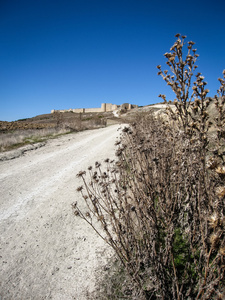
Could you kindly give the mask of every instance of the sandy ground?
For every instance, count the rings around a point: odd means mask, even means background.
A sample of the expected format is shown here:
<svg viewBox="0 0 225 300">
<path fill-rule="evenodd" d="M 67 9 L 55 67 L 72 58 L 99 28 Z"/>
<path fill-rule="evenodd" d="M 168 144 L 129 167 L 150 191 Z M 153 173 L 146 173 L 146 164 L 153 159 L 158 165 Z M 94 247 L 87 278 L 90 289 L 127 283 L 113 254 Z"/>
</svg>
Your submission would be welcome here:
<svg viewBox="0 0 225 300">
<path fill-rule="evenodd" d="M 49 141 L 42 147 L 28 151 L 22 151 L 20 156 L 16 155 L 14 159 L 6 160 L 13 157 L 12 153 L 4 154 L 5 160 L 0 161 L 0 189 L 1 193 L 0 204 L 0 299 L 20 300 L 35 299 L 87 299 L 87 293 L 95 290 L 96 276 L 100 276 L 102 270 L 107 261 L 107 257 L 111 256 L 111 251 L 89 226 L 81 219 L 73 215 L 71 205 L 74 201 L 83 202 L 76 190 L 81 183 L 76 174 L 94 163 L 114 156 L 115 148 L 114 143 L 119 133 L 117 124 L 106 128 L 72 134 Z"/>
</svg>

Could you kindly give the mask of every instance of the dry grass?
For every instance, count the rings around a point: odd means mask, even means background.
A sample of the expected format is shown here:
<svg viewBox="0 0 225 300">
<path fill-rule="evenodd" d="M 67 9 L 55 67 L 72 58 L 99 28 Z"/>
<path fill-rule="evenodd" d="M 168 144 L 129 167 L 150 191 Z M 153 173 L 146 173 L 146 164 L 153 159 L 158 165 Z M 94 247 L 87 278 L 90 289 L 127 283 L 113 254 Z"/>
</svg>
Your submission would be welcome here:
<svg viewBox="0 0 225 300">
<path fill-rule="evenodd" d="M 86 210 L 81 210 L 78 203 L 73 203 L 74 213 L 84 219 L 114 250 L 121 263 L 125 281 L 123 286 L 118 282 L 118 299 L 224 299 L 225 269 L 224 263 L 225 255 L 225 160 L 224 146 L 225 128 L 225 70 L 223 79 L 219 79 L 220 85 L 215 101 L 217 112 L 212 121 L 209 117 L 208 110 L 211 100 L 206 97 L 208 92 L 204 78 L 200 73 L 196 73 L 196 80 L 191 86 L 191 78 L 196 67 L 195 63 L 198 56 L 192 42 L 187 43 L 187 55 L 183 57 L 185 36 L 176 35 L 177 40 L 171 48 L 171 53 L 165 53 L 172 74 L 167 70 L 163 72 L 158 65 L 159 73 L 176 94 L 175 111 L 168 109 L 168 121 L 158 118 L 151 114 L 142 114 L 128 127 L 124 128 L 122 137 L 117 143 L 117 162 L 106 159 L 104 167 L 98 161 L 86 171 L 80 171 L 77 175 L 84 183 L 76 190 L 81 193 L 86 205 Z M 209 133 L 212 125 L 216 131 L 213 142 Z M 108 289 L 108 299 L 116 299 Z M 166 96 L 160 95 L 165 100 Z M 130 291 L 128 296 L 125 291 Z"/>
<path fill-rule="evenodd" d="M 87 115 L 64 113 L 55 113 L 47 117 L 44 124 L 43 121 L 44 117 L 36 117 L 32 119 L 28 123 L 28 119 L 24 121 L 10 122 L 2 122 L 0 128 L 0 152 L 5 151 L 13 149 L 29 144 L 38 142 L 64 134 L 72 132 L 76 132 L 91 129 L 95 129 L 105 127 L 107 123 L 105 118 L 100 115 L 96 115 L 86 114 Z"/>
<path fill-rule="evenodd" d="M 51 128 L 46 128 L 44 129 L 33 129 L 21 130 L 17 130 L 13 132 L 4 133 L 0 134 L 0 150 L 1 152 L 20 147 L 21 146 L 28 144 L 39 142 L 47 139 L 50 138 L 69 132 L 69 131 L 65 129 Z"/>
</svg>

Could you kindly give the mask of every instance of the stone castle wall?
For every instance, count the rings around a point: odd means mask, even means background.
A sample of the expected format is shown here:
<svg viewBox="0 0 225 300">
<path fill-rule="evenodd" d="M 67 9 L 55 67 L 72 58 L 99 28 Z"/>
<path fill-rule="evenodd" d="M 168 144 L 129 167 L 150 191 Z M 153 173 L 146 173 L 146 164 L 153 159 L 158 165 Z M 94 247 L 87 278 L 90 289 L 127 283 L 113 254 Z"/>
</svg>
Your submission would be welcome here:
<svg viewBox="0 0 225 300">
<path fill-rule="evenodd" d="M 126 109 L 129 110 L 135 107 L 137 107 L 137 105 L 132 105 L 128 103 L 124 103 L 124 104 L 120 106 L 115 104 L 107 103 L 102 103 L 100 108 L 80 108 L 76 109 L 60 110 L 52 110 L 51 113 L 60 112 L 71 112 L 78 113 L 99 112 L 109 112 L 114 111 L 120 108 Z"/>
<path fill-rule="evenodd" d="M 102 112 L 102 109 L 100 108 L 85 108 L 84 111 L 85 113 L 90 112 Z M 76 112 L 76 109 L 75 110 Z"/>
</svg>

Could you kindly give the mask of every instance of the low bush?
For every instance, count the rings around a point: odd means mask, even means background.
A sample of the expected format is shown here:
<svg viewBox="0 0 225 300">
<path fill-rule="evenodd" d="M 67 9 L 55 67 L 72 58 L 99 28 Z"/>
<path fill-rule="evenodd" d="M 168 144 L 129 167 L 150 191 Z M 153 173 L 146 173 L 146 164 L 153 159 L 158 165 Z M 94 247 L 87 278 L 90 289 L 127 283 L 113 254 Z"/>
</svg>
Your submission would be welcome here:
<svg viewBox="0 0 225 300">
<path fill-rule="evenodd" d="M 90 166 L 87 171 L 81 171 L 76 175 L 83 180 L 83 185 L 78 188 L 86 204 L 86 210 L 81 210 L 78 203 L 73 204 L 74 214 L 84 219 L 113 249 L 132 285 L 130 292 L 125 298 L 136 299 L 225 299 L 224 283 L 225 257 L 225 219 L 224 215 L 225 179 L 224 151 L 225 97 L 225 70 L 219 80 L 220 86 L 214 100 L 207 97 L 206 83 L 201 73 L 196 73 L 196 80 L 192 83 L 193 74 L 196 68 L 197 55 L 192 42 L 185 44 L 185 36 L 176 35 L 177 39 L 170 52 L 165 54 L 170 71 L 162 71 L 158 65 L 159 73 L 176 94 L 175 111 L 168 105 L 168 118 L 161 119 L 149 113 L 138 115 L 131 125 L 124 128 L 121 139 L 117 141 L 116 161 L 105 159 L 105 168 L 97 161 L 94 167 Z M 207 109 L 213 102 L 217 112 L 212 123 Z M 167 96 L 161 95 L 165 102 Z M 209 131 L 213 125 L 213 132 Z"/>
</svg>

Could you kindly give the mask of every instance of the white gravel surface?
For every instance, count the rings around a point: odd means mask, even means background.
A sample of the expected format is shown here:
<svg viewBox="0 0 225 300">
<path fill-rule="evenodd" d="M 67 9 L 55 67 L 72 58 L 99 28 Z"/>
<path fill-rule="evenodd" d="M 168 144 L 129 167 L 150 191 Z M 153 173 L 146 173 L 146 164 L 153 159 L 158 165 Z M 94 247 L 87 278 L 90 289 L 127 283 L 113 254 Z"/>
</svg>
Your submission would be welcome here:
<svg viewBox="0 0 225 300">
<path fill-rule="evenodd" d="M 81 183 L 76 175 L 80 170 L 84 170 L 95 162 L 114 157 L 115 148 L 114 143 L 118 134 L 119 125 L 114 125 L 106 128 L 66 135 L 56 139 L 48 141 L 44 146 L 31 148 L 27 151 L 21 151 L 21 155 L 14 155 L 10 152 L 4 154 L 4 160 L 0 161 L 0 279 L 0 300 L 55 299 L 87 299 L 87 294 L 95 289 L 96 279 L 112 252 L 90 227 L 81 219 L 73 215 L 71 205 L 74 201 L 83 202 L 76 190 Z"/>
</svg>

